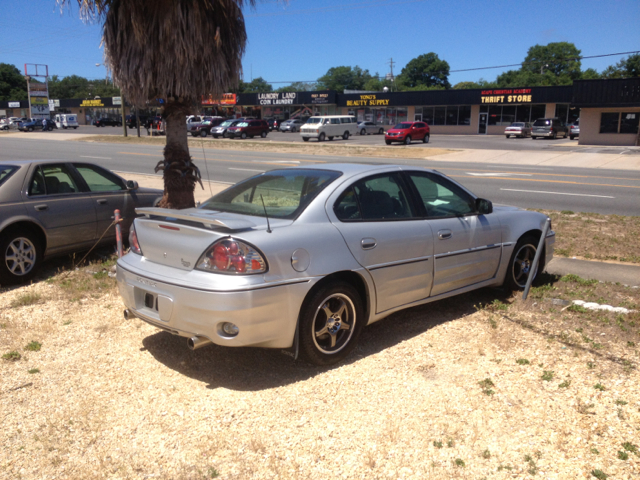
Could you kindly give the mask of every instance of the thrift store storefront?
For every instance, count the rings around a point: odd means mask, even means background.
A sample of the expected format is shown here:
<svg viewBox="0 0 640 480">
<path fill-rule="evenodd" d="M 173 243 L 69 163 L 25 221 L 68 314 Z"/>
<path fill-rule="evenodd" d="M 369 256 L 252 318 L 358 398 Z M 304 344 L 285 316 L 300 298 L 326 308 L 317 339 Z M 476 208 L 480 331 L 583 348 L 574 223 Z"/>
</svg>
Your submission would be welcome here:
<svg viewBox="0 0 640 480">
<path fill-rule="evenodd" d="M 579 117 L 579 110 L 571 106 L 572 86 L 561 87 L 538 87 L 511 89 L 469 90 L 445 90 L 414 92 L 394 92 L 339 95 L 338 104 L 342 113 L 356 116 L 359 121 L 372 121 L 377 124 L 389 127 L 403 121 L 426 121 L 430 126 L 433 134 L 503 134 L 505 127 L 515 121 L 532 122 L 541 117 L 557 117 L 569 124 Z"/>
<path fill-rule="evenodd" d="M 243 116 L 253 116 L 264 119 L 271 118 L 282 120 L 293 118 L 300 118 L 304 119 L 316 115 L 332 115 L 337 114 L 336 91 L 321 91 L 319 92 L 297 92 L 245 93 L 237 95 L 237 106 L 242 108 Z"/>
</svg>

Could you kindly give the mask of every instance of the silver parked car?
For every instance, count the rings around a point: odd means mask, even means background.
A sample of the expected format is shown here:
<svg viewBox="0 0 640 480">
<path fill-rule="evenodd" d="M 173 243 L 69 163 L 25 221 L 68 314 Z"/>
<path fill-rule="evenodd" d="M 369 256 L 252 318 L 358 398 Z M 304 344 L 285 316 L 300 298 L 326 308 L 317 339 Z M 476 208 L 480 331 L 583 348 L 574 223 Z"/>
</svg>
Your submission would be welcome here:
<svg viewBox="0 0 640 480">
<path fill-rule="evenodd" d="M 569 131 L 570 140 L 574 140 L 577 137 L 579 137 L 580 133 L 579 119 L 578 119 L 572 124 L 571 125 Z"/>
<path fill-rule="evenodd" d="M 396 311 L 487 286 L 505 285 L 513 289 L 523 288 L 532 272 L 531 265 L 547 215 L 514 207 L 494 206 L 438 172 L 417 167 L 352 164 L 325 164 L 307 168 L 291 168 L 267 172 L 243 181 L 218 194 L 196 208 L 181 210 L 145 208 L 136 211 L 146 216 L 136 218 L 129 237 L 131 251 L 117 262 L 117 284 L 126 307 L 125 318 L 137 317 L 161 329 L 187 338 L 190 349 L 212 344 L 292 349 L 317 365 L 337 363 L 353 349 L 364 326 L 384 318 Z M 555 235 L 552 230 L 546 237 L 538 273 L 552 257 Z"/>
<path fill-rule="evenodd" d="M 292 132 L 294 133 L 300 131 L 300 127 L 305 123 L 298 119 L 290 119 L 285 121 L 280 124 L 280 131 L 283 132 Z"/>
<path fill-rule="evenodd" d="M 506 138 L 510 138 L 512 136 L 524 138 L 531 136 L 532 127 L 530 123 L 526 122 L 512 122 L 509 126 L 505 128 L 505 134 Z"/>
<path fill-rule="evenodd" d="M 373 134 L 384 134 L 384 129 L 381 125 L 377 125 L 370 121 L 363 121 L 358 123 L 357 128 L 358 126 L 358 131 L 360 135 Z"/>
<path fill-rule="evenodd" d="M 90 248 L 98 241 L 105 243 L 115 241 L 115 227 L 110 227 L 115 209 L 119 209 L 124 219 L 122 223 L 123 233 L 128 231 L 135 215 L 135 207 L 154 206 L 162 196 L 162 190 L 139 188 L 135 181 L 127 181 L 105 168 L 87 162 L 67 162 L 59 160 L 18 160 L 0 162 L 0 282 L 1 286 L 27 280 L 35 274 L 39 265 L 44 258 Z"/>
</svg>

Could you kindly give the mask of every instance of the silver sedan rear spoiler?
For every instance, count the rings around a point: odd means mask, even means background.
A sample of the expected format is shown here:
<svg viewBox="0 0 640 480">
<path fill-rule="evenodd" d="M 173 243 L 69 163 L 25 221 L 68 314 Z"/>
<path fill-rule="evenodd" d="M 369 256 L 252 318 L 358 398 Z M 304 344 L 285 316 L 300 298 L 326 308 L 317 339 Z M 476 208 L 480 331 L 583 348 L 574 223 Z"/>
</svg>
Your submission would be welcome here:
<svg viewBox="0 0 640 480">
<path fill-rule="evenodd" d="M 151 216 L 162 217 L 168 220 L 175 219 L 201 223 L 210 228 L 222 227 L 232 230 L 242 230 L 256 227 L 256 224 L 248 220 L 231 218 L 224 218 L 224 214 L 216 211 L 207 212 L 199 209 L 191 209 L 179 210 L 159 208 L 150 208 L 136 208 L 136 213 L 144 215 L 149 219 Z M 219 218 L 222 214 L 223 218 Z M 218 217 L 213 217 L 215 215 Z"/>
</svg>

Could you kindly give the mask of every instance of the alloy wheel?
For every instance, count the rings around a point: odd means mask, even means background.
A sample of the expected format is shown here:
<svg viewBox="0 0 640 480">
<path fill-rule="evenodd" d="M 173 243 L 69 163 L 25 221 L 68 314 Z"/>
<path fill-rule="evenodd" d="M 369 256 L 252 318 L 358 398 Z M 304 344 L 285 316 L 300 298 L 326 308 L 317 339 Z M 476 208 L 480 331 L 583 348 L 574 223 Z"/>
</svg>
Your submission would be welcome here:
<svg viewBox="0 0 640 480">
<path fill-rule="evenodd" d="M 6 266 L 11 273 L 16 276 L 23 276 L 29 273 L 34 267 L 36 260 L 36 248 L 30 239 L 23 237 L 18 237 L 10 242 L 5 252 L 5 260 Z"/>
<path fill-rule="evenodd" d="M 354 304 L 348 296 L 341 293 L 334 293 L 325 299 L 320 305 L 316 311 L 315 317 L 313 321 L 313 341 L 317 349 L 324 354 L 334 354 L 342 350 L 349 342 L 355 330 L 356 317 Z"/>
</svg>

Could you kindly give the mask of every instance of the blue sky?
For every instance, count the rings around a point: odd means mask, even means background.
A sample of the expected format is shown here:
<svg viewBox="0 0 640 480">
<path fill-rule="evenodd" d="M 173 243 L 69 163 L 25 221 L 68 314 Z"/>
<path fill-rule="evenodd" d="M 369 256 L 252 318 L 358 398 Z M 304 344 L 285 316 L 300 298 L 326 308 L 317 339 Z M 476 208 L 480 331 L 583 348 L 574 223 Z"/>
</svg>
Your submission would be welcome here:
<svg viewBox="0 0 640 480">
<path fill-rule="evenodd" d="M 249 43 L 243 61 L 245 82 L 260 76 L 278 88 L 294 81 L 314 81 L 336 65 L 357 66 L 382 75 L 389 72 L 389 61 L 393 57 L 395 74 L 399 73 L 407 62 L 419 55 L 433 51 L 449 63 L 452 70 L 515 64 L 523 60 L 530 45 L 562 41 L 572 42 L 587 56 L 640 50 L 640 0 L 601 0 L 512 2 L 508 1 L 430 0 L 291 0 L 287 3 L 272 1 L 259 2 L 256 8 L 244 10 Z M 94 64 L 103 62 L 103 52 L 100 46 L 101 30 L 100 25 L 85 25 L 79 19 L 77 7 L 60 12 L 54 0 L 0 1 L 0 62 L 14 64 L 22 70 L 24 63 L 49 64 L 49 75 L 65 76 L 75 74 L 91 78 L 103 78 L 107 72 Z M 449 78 L 451 83 L 482 78 L 492 80 L 505 69 L 452 73 Z M 619 61 L 622 56 L 582 60 L 582 69 L 593 68 L 599 71 Z"/>
</svg>

